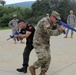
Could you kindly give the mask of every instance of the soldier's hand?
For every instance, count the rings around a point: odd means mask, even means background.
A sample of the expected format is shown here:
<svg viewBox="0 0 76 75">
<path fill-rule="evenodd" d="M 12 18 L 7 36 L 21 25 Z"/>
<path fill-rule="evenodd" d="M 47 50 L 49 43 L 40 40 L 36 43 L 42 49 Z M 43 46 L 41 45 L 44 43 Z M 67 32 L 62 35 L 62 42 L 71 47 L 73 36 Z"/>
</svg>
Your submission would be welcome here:
<svg viewBox="0 0 76 75">
<path fill-rule="evenodd" d="M 49 28 L 50 26 L 49 22 L 47 25 L 46 23 L 46 28 Z"/>
<path fill-rule="evenodd" d="M 63 30 L 67 29 L 62 25 L 59 27 Z"/>
</svg>

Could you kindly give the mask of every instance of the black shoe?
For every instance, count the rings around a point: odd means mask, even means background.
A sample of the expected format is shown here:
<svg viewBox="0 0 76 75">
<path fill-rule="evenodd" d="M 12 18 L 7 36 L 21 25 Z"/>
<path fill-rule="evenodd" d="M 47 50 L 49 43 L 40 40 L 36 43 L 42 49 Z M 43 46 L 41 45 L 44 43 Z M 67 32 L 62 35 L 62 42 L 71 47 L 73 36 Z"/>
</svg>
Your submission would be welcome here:
<svg viewBox="0 0 76 75">
<path fill-rule="evenodd" d="M 20 68 L 15 69 L 19 72 L 27 73 L 27 68 L 23 67 L 21 68 Z"/>
</svg>

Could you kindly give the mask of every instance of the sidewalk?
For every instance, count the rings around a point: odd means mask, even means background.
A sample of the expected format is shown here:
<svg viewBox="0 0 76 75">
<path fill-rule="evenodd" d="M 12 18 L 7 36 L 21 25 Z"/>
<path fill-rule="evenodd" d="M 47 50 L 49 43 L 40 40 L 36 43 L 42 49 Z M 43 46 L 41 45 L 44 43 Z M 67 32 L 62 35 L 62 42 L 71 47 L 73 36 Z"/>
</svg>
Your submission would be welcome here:
<svg viewBox="0 0 76 75">
<path fill-rule="evenodd" d="M 51 37 L 50 44 L 51 42 L 51 48 L 50 46 L 51 50 L 51 58 L 52 56 L 51 63 L 49 69 L 47 73 L 47 75 L 76 75 L 76 33 L 74 33 L 74 38 L 70 38 L 70 33 L 68 38 L 64 38 L 64 34 L 61 35 L 56 37 L 52 36 L 54 37 Z M 17 68 L 23 67 L 22 66 L 22 58 L 23 60 L 22 55 L 23 51 L 25 46 L 25 44 L 21 44 L 20 42 L 17 42 L 17 44 L 14 44 L 12 39 L 11 38 L 8 42 L 7 39 L 8 38 L 9 38 L 10 33 L 11 35 L 11 30 L 0 30 L 0 75 L 30 75 L 29 69 L 27 74 L 17 72 L 16 69 Z M 30 61 L 29 63 L 30 65 L 34 63 L 33 62 L 37 59 L 34 49 L 33 50 L 30 55 Z M 38 75 L 39 75 L 40 71 L 40 69 L 38 69 L 36 70 L 37 74 Z M 24 40 L 25 42 L 25 39 Z"/>
</svg>

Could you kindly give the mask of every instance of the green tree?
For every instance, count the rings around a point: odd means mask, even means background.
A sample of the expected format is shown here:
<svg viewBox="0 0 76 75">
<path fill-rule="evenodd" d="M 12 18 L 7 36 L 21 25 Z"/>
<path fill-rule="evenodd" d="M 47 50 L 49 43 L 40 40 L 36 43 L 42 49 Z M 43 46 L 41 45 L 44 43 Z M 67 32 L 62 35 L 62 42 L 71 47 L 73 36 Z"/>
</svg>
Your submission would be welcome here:
<svg viewBox="0 0 76 75">
<path fill-rule="evenodd" d="M 6 3 L 4 0 L 1 0 L 0 3 L 1 4 L 4 6 Z"/>
<path fill-rule="evenodd" d="M 43 16 L 50 11 L 48 11 L 49 5 L 48 4 L 48 0 L 37 0 L 32 6 L 33 16 L 37 16 L 41 15 L 39 16 L 43 15 Z"/>
<path fill-rule="evenodd" d="M 46 13 L 49 13 L 50 14 L 53 10 L 58 11 L 61 15 L 62 20 L 66 22 L 66 19 L 69 14 L 69 12 L 71 9 L 75 11 L 76 14 L 76 7 L 75 9 L 76 5 L 76 2 L 73 2 L 69 0 L 37 0 L 32 6 L 32 10 L 33 16 L 42 16 L 40 15 L 45 16 Z"/>
<path fill-rule="evenodd" d="M 2 6 L 0 6 L 0 27 L 8 26 L 8 22 L 13 18 L 13 14 L 17 14 L 18 19 L 19 18 L 24 18 L 27 22 L 29 19 L 29 17 L 30 19 L 32 15 L 32 11 L 31 8 L 17 7 L 8 6 L 10 7 Z M 29 22 L 30 22 L 30 21 L 29 20 Z"/>
</svg>

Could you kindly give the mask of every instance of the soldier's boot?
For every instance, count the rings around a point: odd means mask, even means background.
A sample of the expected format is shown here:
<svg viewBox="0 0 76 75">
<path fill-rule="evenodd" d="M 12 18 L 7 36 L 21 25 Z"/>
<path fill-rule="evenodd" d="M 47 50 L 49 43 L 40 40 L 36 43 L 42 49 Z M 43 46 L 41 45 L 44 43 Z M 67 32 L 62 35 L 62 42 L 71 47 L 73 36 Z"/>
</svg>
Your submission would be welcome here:
<svg viewBox="0 0 76 75">
<path fill-rule="evenodd" d="M 31 67 L 30 65 L 29 70 L 31 74 L 32 75 L 36 75 L 35 69 L 32 65 Z"/>
<path fill-rule="evenodd" d="M 16 39 L 13 38 L 14 42 L 15 45 L 17 43 L 16 40 Z"/>
<path fill-rule="evenodd" d="M 73 35 L 71 35 L 71 38 L 73 38 Z"/>
<path fill-rule="evenodd" d="M 63 38 L 67 38 L 67 34 L 66 36 Z"/>
<path fill-rule="evenodd" d="M 41 73 L 38 75 L 46 75 L 45 72 L 46 71 L 41 70 Z"/>
<path fill-rule="evenodd" d="M 26 42 L 21 41 L 20 43 L 24 44 Z"/>
</svg>

